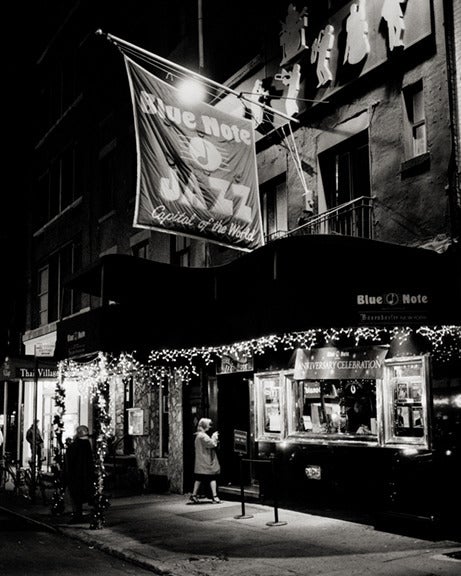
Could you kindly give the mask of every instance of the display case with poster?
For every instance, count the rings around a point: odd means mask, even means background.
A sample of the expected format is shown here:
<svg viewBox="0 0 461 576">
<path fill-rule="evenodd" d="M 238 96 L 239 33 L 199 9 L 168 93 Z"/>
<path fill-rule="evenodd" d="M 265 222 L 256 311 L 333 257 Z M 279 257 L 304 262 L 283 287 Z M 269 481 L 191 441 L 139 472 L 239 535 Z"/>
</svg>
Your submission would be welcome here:
<svg viewBox="0 0 461 576">
<path fill-rule="evenodd" d="M 258 409 L 256 423 L 258 440 L 277 440 L 282 438 L 285 434 L 286 425 L 284 416 L 285 400 L 285 396 L 283 384 L 283 373 L 273 373 L 255 374 L 255 404 Z"/>
<path fill-rule="evenodd" d="M 429 378 L 429 356 L 420 356 L 416 357 L 402 357 L 385 360 L 383 390 L 384 423 L 384 444 L 389 445 L 396 445 L 403 446 L 410 445 L 421 448 L 429 448 L 429 425 L 428 400 Z"/>
</svg>

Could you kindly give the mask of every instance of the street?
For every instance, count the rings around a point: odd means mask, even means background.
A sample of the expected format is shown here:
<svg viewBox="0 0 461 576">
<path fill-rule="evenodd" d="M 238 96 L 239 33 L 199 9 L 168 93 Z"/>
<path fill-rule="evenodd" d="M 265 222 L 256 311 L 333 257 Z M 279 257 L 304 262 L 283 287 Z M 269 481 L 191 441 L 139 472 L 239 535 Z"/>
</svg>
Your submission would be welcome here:
<svg viewBox="0 0 461 576">
<path fill-rule="evenodd" d="M 42 576 L 46 574 L 58 574 L 62 576 L 72 576 L 86 573 L 92 576 L 101 576 L 105 575 L 118 576 L 135 575 L 140 576 L 150 573 L 145 570 L 132 564 L 124 562 L 97 549 L 41 527 L 22 518 L 0 511 L 0 575 L 5 576 Z"/>
</svg>

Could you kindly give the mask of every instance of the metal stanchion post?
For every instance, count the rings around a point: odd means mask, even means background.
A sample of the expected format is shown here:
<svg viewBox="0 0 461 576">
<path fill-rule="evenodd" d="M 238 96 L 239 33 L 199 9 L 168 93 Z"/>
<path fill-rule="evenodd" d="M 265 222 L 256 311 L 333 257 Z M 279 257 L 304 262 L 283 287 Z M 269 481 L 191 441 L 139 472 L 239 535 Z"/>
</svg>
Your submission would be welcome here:
<svg viewBox="0 0 461 576">
<path fill-rule="evenodd" d="M 279 521 L 278 514 L 278 496 L 277 492 L 278 488 L 277 483 L 277 472 L 275 462 L 275 455 L 271 454 L 270 458 L 271 460 L 271 464 L 273 483 L 273 491 L 274 513 L 274 521 L 265 523 L 269 526 L 280 526 L 288 524 L 284 521 Z"/>
<path fill-rule="evenodd" d="M 235 519 L 248 519 L 254 517 L 251 515 L 247 515 L 245 512 L 245 503 L 244 488 L 243 465 L 243 459 L 242 454 L 239 455 L 240 475 L 240 485 L 241 503 L 241 507 L 242 513 L 239 515 L 234 516 Z"/>
</svg>

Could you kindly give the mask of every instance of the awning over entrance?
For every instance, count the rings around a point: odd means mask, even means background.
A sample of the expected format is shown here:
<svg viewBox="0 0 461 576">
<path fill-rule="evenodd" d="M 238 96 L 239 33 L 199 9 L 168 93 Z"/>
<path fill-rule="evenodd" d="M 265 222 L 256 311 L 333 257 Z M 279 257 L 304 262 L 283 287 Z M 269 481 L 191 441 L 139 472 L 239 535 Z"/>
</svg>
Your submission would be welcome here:
<svg viewBox="0 0 461 576">
<path fill-rule="evenodd" d="M 213 268 L 183 268 L 124 255 L 107 255 L 71 280 L 70 287 L 98 296 L 116 304 L 104 306 L 105 312 L 90 312 L 99 317 L 97 322 L 89 322 L 86 330 L 102 332 L 98 348 L 105 344 L 117 349 L 166 346 L 180 347 L 225 344 L 270 334 L 305 330 L 310 328 L 373 325 L 455 324 L 460 322 L 461 308 L 460 273 L 453 253 L 443 253 L 357 238 L 326 235 L 287 237 L 273 242 L 226 265 Z M 78 323 L 84 320 L 77 317 L 60 323 L 58 327 L 58 354 L 66 354 L 67 344 L 78 335 Z M 92 347 L 96 346 L 98 338 L 92 337 Z"/>
<path fill-rule="evenodd" d="M 36 358 L 33 356 L 23 356 L 19 357 L 6 357 L 4 361 L 0 366 L 0 381 L 7 380 L 18 380 L 36 378 L 43 378 L 56 379 L 58 375 L 57 365 L 55 360 L 50 358 Z"/>
</svg>

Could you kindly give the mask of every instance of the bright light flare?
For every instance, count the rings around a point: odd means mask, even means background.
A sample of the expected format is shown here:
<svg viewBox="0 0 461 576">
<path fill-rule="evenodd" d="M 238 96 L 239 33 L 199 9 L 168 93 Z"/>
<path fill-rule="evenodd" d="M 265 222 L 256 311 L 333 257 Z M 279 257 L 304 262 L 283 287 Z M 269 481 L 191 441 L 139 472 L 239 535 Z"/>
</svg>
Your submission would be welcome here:
<svg viewBox="0 0 461 576">
<path fill-rule="evenodd" d="M 189 78 L 182 80 L 178 86 L 180 100 L 185 104 L 191 105 L 196 104 L 203 101 L 205 97 L 205 89 L 202 83 L 197 80 Z"/>
<path fill-rule="evenodd" d="M 418 451 L 417 449 L 412 447 L 408 447 L 403 449 L 402 452 L 404 455 L 409 456 L 414 455 L 418 453 Z"/>
</svg>

